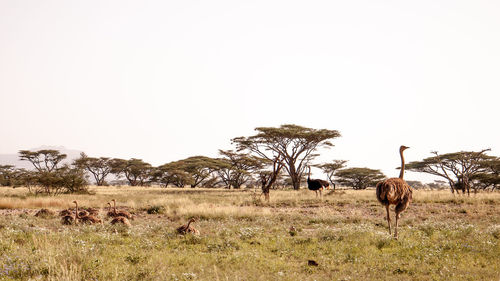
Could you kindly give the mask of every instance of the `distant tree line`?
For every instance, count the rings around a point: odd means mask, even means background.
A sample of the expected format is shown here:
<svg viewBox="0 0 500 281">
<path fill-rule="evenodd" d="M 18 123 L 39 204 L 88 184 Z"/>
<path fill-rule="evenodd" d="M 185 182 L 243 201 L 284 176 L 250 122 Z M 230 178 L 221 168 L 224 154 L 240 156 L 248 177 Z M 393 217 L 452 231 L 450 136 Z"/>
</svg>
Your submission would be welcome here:
<svg viewBox="0 0 500 281">
<path fill-rule="evenodd" d="M 26 186 L 33 192 L 53 195 L 63 193 L 86 192 L 90 180 L 100 187 L 116 183 L 125 183 L 131 186 L 148 186 L 153 185 L 183 187 L 203 187 L 226 188 L 259 187 L 267 200 L 271 189 L 289 186 L 296 190 L 303 184 L 306 169 L 318 155 L 318 149 L 333 147 L 331 140 L 341 136 L 337 130 L 314 129 L 293 125 L 283 125 L 279 127 L 258 127 L 254 136 L 232 138 L 235 150 L 219 150 L 219 157 L 194 156 L 164 164 L 156 167 L 137 158 L 125 159 L 102 157 L 90 157 L 84 153 L 70 164 L 61 164 L 67 156 L 56 150 L 19 151 L 20 160 L 28 161 L 34 166 L 33 170 L 18 169 L 9 165 L 0 166 L 0 186 Z M 453 192 L 475 190 L 493 190 L 499 187 L 500 159 L 496 157 L 485 155 L 486 150 L 476 152 L 459 152 L 440 155 L 436 151 L 432 157 L 407 164 L 407 169 L 413 171 L 427 173 L 442 177 L 447 180 L 425 185 L 417 181 L 408 181 L 415 188 L 441 188 L 447 183 Z M 365 189 L 384 179 L 385 175 L 379 170 L 367 168 L 353 167 L 346 168 L 346 160 L 333 160 L 332 162 L 313 165 L 322 170 L 335 191 L 337 184 L 355 189 Z M 111 174 L 115 180 L 109 181 Z"/>
</svg>

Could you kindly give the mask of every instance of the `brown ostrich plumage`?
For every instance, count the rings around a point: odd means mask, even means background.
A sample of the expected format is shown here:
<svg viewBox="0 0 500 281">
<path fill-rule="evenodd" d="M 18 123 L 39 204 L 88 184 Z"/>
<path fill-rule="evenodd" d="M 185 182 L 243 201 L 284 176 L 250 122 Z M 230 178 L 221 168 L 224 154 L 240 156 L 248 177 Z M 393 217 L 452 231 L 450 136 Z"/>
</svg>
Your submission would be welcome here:
<svg viewBox="0 0 500 281">
<path fill-rule="evenodd" d="M 64 217 L 64 216 L 73 215 L 73 211 L 70 209 L 65 209 L 59 212 L 59 216 Z"/>
<path fill-rule="evenodd" d="M 116 208 L 116 201 L 117 200 L 113 199 L 112 200 L 114 204 L 113 211 L 114 215 L 111 215 L 114 217 L 121 216 L 125 217 L 130 220 L 135 218 L 133 216 L 133 215 L 128 212 L 123 210 L 117 211 Z M 108 214 L 109 216 L 109 213 Z"/>
<path fill-rule="evenodd" d="M 121 216 L 117 216 L 112 219 L 111 224 L 122 224 L 128 227 L 131 227 L 131 225 L 129 221 L 126 217 Z"/>
<path fill-rule="evenodd" d="M 75 221 L 75 217 L 73 215 L 69 214 L 70 215 L 66 215 L 62 216 L 61 221 L 62 224 L 65 225 L 72 225 Z"/>
<path fill-rule="evenodd" d="M 376 195 L 379 202 L 386 207 L 387 218 L 389 230 L 390 235 L 391 233 L 391 222 L 389 210 L 389 205 L 396 205 L 395 209 L 396 217 L 395 234 L 394 236 L 397 240 L 398 236 L 398 222 L 400 215 L 409 205 L 412 199 L 412 188 L 403 180 L 404 174 L 405 164 L 404 160 L 403 151 L 410 147 L 402 146 L 400 148 L 401 165 L 401 169 L 399 178 L 390 178 L 378 183 L 376 186 Z"/>
<path fill-rule="evenodd" d="M 79 221 L 90 224 L 98 223 L 102 223 L 102 220 L 94 216 L 90 215 L 80 216 L 80 213 L 83 213 L 78 211 L 78 204 L 76 200 L 72 202 L 75 204 L 75 215 L 76 213 L 75 219 L 75 223 L 77 223 Z"/>
<path fill-rule="evenodd" d="M 93 224 L 98 223 L 102 223 L 102 220 L 92 215 L 88 215 L 81 217 L 79 215 L 79 220 L 84 223 Z"/>
<path fill-rule="evenodd" d="M 197 235 L 201 234 L 200 233 L 197 229 L 192 226 L 191 227 L 191 223 L 197 222 L 195 218 L 191 218 L 188 222 L 187 224 L 181 226 L 176 229 L 179 234 L 184 234 L 182 235 L 189 233 Z"/>
</svg>

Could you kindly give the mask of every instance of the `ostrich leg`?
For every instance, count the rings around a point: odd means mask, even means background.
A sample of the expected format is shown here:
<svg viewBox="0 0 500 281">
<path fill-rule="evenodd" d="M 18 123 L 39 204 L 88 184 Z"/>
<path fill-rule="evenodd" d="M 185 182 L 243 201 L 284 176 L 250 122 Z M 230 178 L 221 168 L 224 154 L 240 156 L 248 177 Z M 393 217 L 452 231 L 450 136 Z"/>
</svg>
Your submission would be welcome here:
<svg viewBox="0 0 500 281">
<path fill-rule="evenodd" d="M 391 225 L 389 205 L 386 205 L 387 216 L 388 226 L 389 228 L 389 232 L 390 236 L 392 234 L 391 231 Z"/>
</svg>

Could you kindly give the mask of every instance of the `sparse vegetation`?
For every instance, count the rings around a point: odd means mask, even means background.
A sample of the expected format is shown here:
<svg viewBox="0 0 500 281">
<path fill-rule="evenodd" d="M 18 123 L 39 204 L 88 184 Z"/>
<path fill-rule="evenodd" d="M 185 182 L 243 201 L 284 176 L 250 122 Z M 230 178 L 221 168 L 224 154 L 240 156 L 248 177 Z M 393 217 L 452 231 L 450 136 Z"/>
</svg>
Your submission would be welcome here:
<svg viewBox="0 0 500 281">
<path fill-rule="evenodd" d="M 498 280 L 500 276 L 500 216 L 500 192 L 479 193 L 470 197 L 454 196 L 448 191 L 433 191 L 415 190 L 413 203 L 405 213 L 400 229 L 400 238 L 397 242 L 389 236 L 383 210 L 374 196 L 375 190 L 345 191 L 326 194 L 320 203 L 309 190 L 289 191 L 274 191 L 273 199 L 267 203 L 253 199 L 252 192 L 247 190 L 122 187 L 90 187 L 95 195 L 81 194 L 63 194 L 58 197 L 41 197 L 27 196 L 27 188 L 0 189 L 0 279 L 83 280 L 351 280 L 466 280 L 471 279 Z M 61 225 L 58 217 L 34 217 L 40 207 L 56 211 L 71 206 L 71 200 L 77 200 L 82 206 L 101 208 L 101 219 L 105 214 L 105 205 L 113 198 L 137 216 L 130 228 L 122 225 L 110 225 L 108 218 L 103 225 Z M 199 218 L 196 227 L 200 232 L 200 236 L 176 234 L 176 228 L 192 217 Z M 310 266 L 308 260 L 316 261 L 318 266 Z"/>
</svg>

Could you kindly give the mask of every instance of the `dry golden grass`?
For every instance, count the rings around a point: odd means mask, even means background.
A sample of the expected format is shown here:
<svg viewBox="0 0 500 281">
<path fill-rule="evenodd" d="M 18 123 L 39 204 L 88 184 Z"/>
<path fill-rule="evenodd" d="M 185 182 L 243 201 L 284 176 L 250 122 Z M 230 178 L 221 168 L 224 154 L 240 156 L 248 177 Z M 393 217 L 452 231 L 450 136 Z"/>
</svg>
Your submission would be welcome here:
<svg viewBox="0 0 500 281">
<path fill-rule="evenodd" d="M 500 276 L 500 193 L 481 193 L 470 197 L 453 195 L 447 191 L 415 191 L 414 201 L 403 214 L 400 227 L 400 240 L 395 241 L 388 235 L 384 209 L 376 199 L 374 190 L 325 192 L 322 200 L 316 199 L 314 193 L 307 190 L 294 191 L 272 190 L 269 204 L 258 199 L 259 192 L 251 190 L 236 190 L 142 187 L 91 187 L 93 195 L 29 196 L 26 189 L 0 188 L 0 228 L 0 279 L 15 280 L 237 280 L 460 280 L 468 279 L 499 280 Z M 96 207 L 102 210 L 111 199 L 117 199 L 117 208 L 124 208 L 137 215 L 130 228 L 110 225 L 108 218 L 103 225 L 62 226 L 58 218 L 38 218 L 33 216 L 37 209 L 47 208 L 55 211 L 73 206 L 72 201 L 76 199 L 81 207 Z M 186 222 L 189 217 L 198 217 L 195 227 L 201 231 L 200 237 L 176 235 L 175 229 Z M 316 267 L 307 266 L 307 259 L 313 259 L 320 264 Z"/>
</svg>

